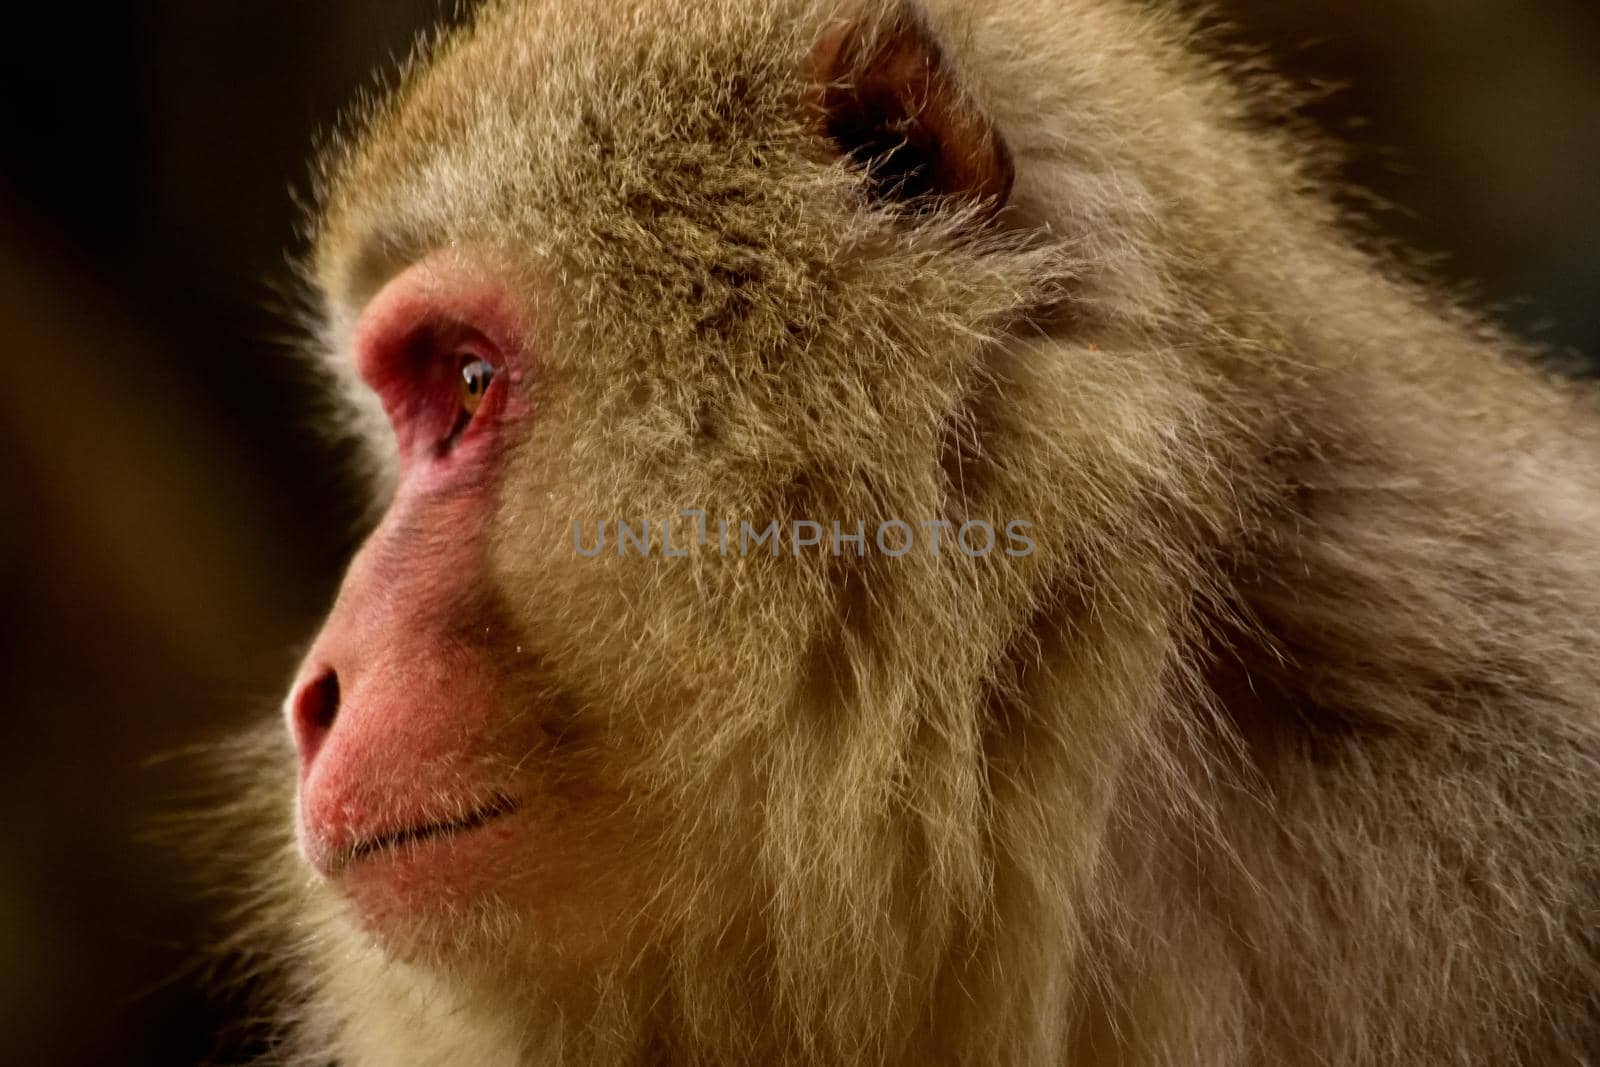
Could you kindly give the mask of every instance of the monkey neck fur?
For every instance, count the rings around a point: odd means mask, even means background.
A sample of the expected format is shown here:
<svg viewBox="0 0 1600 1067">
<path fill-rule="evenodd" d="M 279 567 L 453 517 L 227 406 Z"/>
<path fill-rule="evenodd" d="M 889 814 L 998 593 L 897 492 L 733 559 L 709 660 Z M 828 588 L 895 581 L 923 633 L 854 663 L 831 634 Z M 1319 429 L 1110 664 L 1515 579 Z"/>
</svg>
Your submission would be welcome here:
<svg viewBox="0 0 1600 1067">
<path fill-rule="evenodd" d="M 794 513 L 1026 515 L 1041 535 L 1038 554 L 1004 564 L 949 555 L 790 572 L 706 561 L 689 583 L 660 580 L 634 634 L 594 632 L 548 653 L 616 729 L 597 759 L 641 811 L 639 865 L 650 884 L 613 959 L 576 956 L 490 903 L 447 945 L 392 946 L 366 934 L 331 888 L 308 882 L 280 831 L 269 836 L 256 923 L 289 974 L 283 1012 L 293 1054 L 354 1064 L 829 1063 L 1197 1064 L 1538 1062 L 1582 1047 L 1577 1028 L 1518 1026 L 1517 1013 L 1582 996 L 1561 983 L 1594 967 L 1592 948 L 1567 916 L 1591 865 L 1600 620 L 1592 402 L 1523 370 L 1514 345 L 1352 245 L 1304 147 L 1258 127 L 1239 94 L 1181 48 L 1184 28 L 1114 2 L 1015 0 L 975 14 L 941 1 L 925 8 L 951 59 L 1011 142 L 1018 178 L 1004 227 L 976 237 L 952 221 L 833 210 L 842 174 L 683 163 L 693 141 L 792 107 L 806 42 L 852 5 L 616 2 L 595 6 L 499 2 L 431 56 L 330 164 L 316 262 L 325 293 L 363 291 L 377 219 L 402 222 L 390 249 L 479 245 L 507 263 L 519 242 L 545 257 L 518 276 L 543 299 L 549 351 L 653 352 L 660 376 L 602 391 L 588 365 L 548 363 L 550 425 L 611 417 L 625 395 L 692 381 L 803 336 L 807 365 L 764 355 L 766 453 L 737 453 L 754 411 L 706 387 L 723 450 L 696 471 L 662 458 L 647 485 L 596 451 L 514 488 L 507 527 L 538 533 L 545 503 L 652 507 L 780 501 Z M 573 626 L 572 603 L 622 603 L 631 574 L 609 567 L 583 585 L 500 542 L 495 564 L 527 597 L 528 641 Z M 900 428 L 904 453 L 887 452 L 871 418 L 830 401 L 822 381 L 873 381 L 864 360 L 911 363 L 895 392 L 850 398 Z M 627 188 L 628 168 L 586 173 L 584 159 L 629 151 L 711 187 Z M 694 111 L 715 130 L 686 129 L 672 92 L 704 91 L 707 74 L 739 78 L 742 111 Z M 666 250 L 626 213 L 678 212 L 680 248 Z M 643 728 L 640 693 L 673 698 L 673 726 Z M 1438 966 L 1462 936 L 1476 945 L 1470 974 Z M 289 802 L 275 786 L 252 817 L 276 828 Z M 602 93 L 623 67 L 654 93 Z M 618 652 L 640 632 L 661 636 L 642 657 Z M 605 318 L 596 310 L 624 297 L 635 314 Z"/>
</svg>

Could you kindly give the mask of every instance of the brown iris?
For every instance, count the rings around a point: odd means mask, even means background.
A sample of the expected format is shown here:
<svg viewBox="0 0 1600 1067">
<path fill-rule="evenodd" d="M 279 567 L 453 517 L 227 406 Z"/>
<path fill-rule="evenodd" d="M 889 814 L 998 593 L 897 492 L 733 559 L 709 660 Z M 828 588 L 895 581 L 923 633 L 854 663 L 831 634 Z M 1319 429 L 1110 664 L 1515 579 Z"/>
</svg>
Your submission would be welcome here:
<svg viewBox="0 0 1600 1067">
<path fill-rule="evenodd" d="M 485 360 L 472 356 L 464 356 L 459 366 L 458 379 L 458 399 L 462 412 L 469 418 L 477 412 L 494 379 L 496 372 L 495 367 Z"/>
</svg>

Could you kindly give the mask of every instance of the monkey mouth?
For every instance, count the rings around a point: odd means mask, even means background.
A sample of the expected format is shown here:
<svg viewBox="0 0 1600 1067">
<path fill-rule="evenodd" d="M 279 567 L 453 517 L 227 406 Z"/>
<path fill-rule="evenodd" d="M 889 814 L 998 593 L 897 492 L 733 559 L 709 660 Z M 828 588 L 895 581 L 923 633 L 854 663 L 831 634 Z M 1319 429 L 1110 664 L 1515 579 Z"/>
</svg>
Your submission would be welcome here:
<svg viewBox="0 0 1600 1067">
<path fill-rule="evenodd" d="M 456 837 L 474 832 L 515 812 L 519 806 L 510 796 L 498 795 L 490 803 L 459 818 L 426 822 L 392 831 L 358 841 L 343 851 L 330 866 L 335 874 L 355 864 L 382 855 L 397 853 L 431 841 Z"/>
</svg>

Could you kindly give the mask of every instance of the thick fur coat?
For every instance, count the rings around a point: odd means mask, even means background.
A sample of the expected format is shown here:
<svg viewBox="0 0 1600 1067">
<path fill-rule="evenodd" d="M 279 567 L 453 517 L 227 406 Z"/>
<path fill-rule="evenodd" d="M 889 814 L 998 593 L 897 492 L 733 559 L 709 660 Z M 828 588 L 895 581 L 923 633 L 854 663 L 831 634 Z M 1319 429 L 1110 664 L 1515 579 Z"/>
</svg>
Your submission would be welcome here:
<svg viewBox="0 0 1600 1067">
<path fill-rule="evenodd" d="M 1272 121 L 1287 98 L 1270 80 L 1226 70 L 1190 49 L 1191 23 L 1116 0 L 928 0 L 924 16 L 953 74 L 1008 147 L 1016 183 L 998 217 L 954 201 L 910 206 L 863 197 L 861 168 L 828 152 L 811 113 L 813 48 L 840 21 L 889 26 L 882 5 L 781 0 L 499 0 L 430 46 L 325 158 L 313 238 L 320 344 L 343 377 L 353 317 L 387 276 L 438 247 L 483 249 L 540 325 L 535 425 L 502 496 L 490 565 L 516 645 L 536 652 L 525 691 L 571 710 L 562 774 L 615 801 L 573 876 L 608 902 L 604 927 L 559 935 L 494 901 L 466 903 L 436 939 L 398 949 L 370 938 L 296 854 L 289 826 L 294 762 L 283 744 L 249 739 L 227 825 L 256 848 L 236 945 L 283 976 L 275 1054 L 293 1063 L 497 1064 L 1534 1065 L 1600 1060 L 1600 423 L 1591 393 L 1547 377 L 1493 328 L 1356 245 L 1322 183 L 1322 154 Z M 737 519 L 1029 521 L 1031 556 L 765 554 L 582 560 L 571 551 L 572 522 L 675 515 L 687 507 Z M 352 390 L 351 424 L 371 438 L 381 497 L 386 445 Z"/>
</svg>

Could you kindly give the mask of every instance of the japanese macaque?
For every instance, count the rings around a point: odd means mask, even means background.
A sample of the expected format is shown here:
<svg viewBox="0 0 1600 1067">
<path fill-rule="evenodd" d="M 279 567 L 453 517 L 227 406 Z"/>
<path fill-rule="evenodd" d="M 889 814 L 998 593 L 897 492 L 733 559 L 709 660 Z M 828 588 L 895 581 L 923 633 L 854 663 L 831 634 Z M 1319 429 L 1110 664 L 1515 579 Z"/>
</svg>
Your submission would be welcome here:
<svg viewBox="0 0 1600 1067">
<path fill-rule="evenodd" d="M 1517 345 L 1354 242 L 1325 183 L 1325 152 L 1272 121 L 1290 96 L 1256 74 L 1243 86 L 1191 48 L 1192 24 L 1117 0 L 497 0 L 430 45 L 323 160 L 311 258 L 320 343 L 371 458 L 379 520 L 309 651 L 269 741 L 253 737 L 228 841 L 257 843 L 236 941 L 283 975 L 274 1052 L 289 1062 L 493 1067 L 513 1064 L 1522 1065 L 1596 1062 L 1600 1039 L 1600 425 L 1592 393 L 1541 375 Z"/>
</svg>

